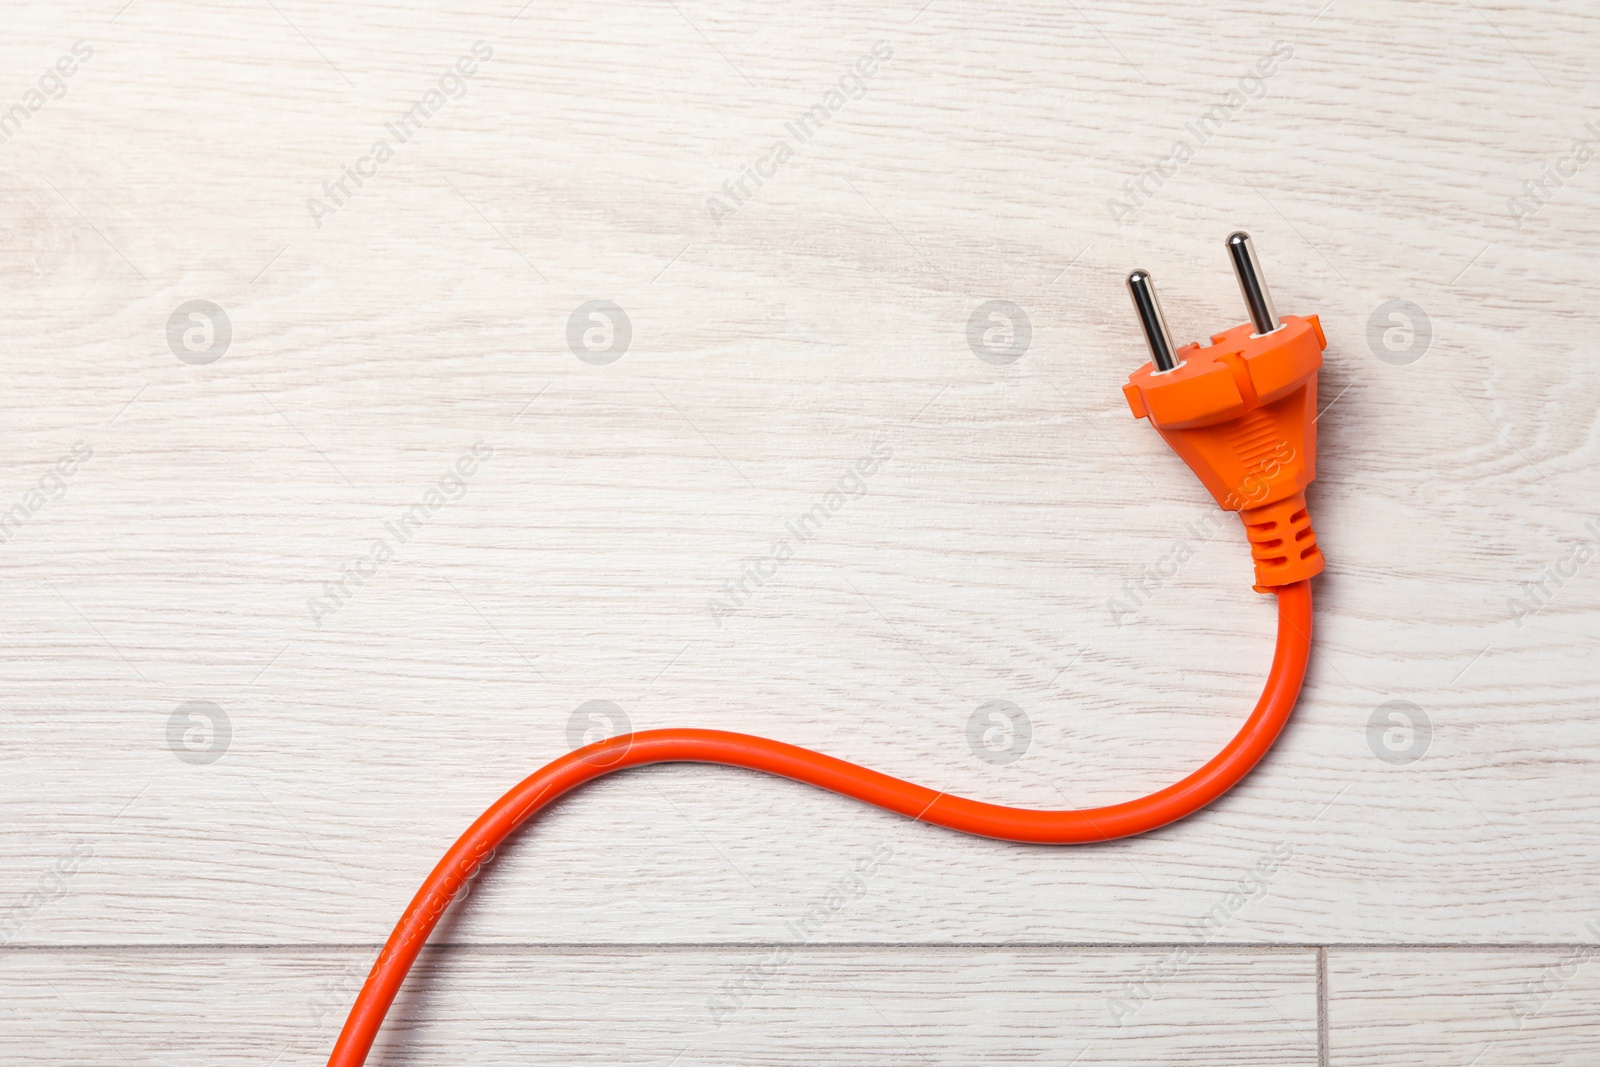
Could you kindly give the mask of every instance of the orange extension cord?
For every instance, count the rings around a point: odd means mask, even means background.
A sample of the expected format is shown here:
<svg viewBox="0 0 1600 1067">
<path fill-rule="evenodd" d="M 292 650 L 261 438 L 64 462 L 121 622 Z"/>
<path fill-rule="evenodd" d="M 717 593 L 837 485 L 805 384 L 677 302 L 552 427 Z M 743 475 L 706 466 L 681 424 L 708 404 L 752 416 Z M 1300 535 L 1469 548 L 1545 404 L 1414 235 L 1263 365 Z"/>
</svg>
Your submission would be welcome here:
<svg viewBox="0 0 1600 1067">
<path fill-rule="evenodd" d="M 359 1067 L 364 1064 L 384 1017 L 437 921 L 482 861 L 527 820 L 573 788 L 612 772 L 656 763 L 683 762 L 718 764 L 766 772 L 823 788 L 908 817 L 977 836 L 1028 843 L 1075 844 L 1107 841 L 1150 831 L 1187 816 L 1212 802 L 1239 782 L 1271 747 L 1292 712 L 1307 666 L 1311 645 L 1312 601 L 1309 579 L 1271 589 L 1278 595 L 1279 625 L 1274 658 L 1262 695 L 1239 733 L 1208 763 L 1173 785 L 1138 799 L 1097 808 L 1057 811 L 1028 810 L 955 797 L 790 744 L 731 732 L 694 729 L 660 729 L 615 737 L 568 753 L 531 775 L 492 805 L 448 851 L 423 884 L 377 958 L 331 1054 L 328 1067 Z"/>
</svg>

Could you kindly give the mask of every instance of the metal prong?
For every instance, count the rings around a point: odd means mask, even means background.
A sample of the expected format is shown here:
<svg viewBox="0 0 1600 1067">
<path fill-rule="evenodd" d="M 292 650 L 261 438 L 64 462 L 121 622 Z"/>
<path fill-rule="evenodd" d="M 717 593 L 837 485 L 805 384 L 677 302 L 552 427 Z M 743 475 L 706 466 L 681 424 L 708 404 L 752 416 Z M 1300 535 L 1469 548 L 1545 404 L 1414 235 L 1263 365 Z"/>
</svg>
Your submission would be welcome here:
<svg viewBox="0 0 1600 1067">
<path fill-rule="evenodd" d="M 1139 268 L 1128 275 L 1127 287 L 1138 316 L 1157 373 L 1173 370 L 1177 364 L 1170 333 L 1148 272 Z"/>
<path fill-rule="evenodd" d="M 1257 257 L 1253 243 L 1248 233 L 1239 230 L 1227 237 L 1226 244 L 1245 304 L 1257 336 L 1269 333 L 1279 328 L 1280 324 Z"/>
</svg>

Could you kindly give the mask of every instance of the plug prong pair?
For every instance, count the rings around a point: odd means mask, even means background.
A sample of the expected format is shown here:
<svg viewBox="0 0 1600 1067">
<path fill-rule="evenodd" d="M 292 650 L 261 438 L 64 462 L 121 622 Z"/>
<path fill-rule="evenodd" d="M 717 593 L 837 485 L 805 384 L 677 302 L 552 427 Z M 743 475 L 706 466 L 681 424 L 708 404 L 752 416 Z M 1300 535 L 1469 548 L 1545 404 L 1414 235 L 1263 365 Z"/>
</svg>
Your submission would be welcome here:
<svg viewBox="0 0 1600 1067">
<path fill-rule="evenodd" d="M 1279 328 L 1280 324 L 1251 239 L 1247 232 L 1239 231 L 1230 235 L 1225 242 L 1249 315 L 1257 336 L 1269 333 Z M 1178 365 L 1170 333 L 1148 271 L 1139 268 L 1128 275 L 1127 286 L 1149 348 L 1157 373 L 1173 370 Z"/>
</svg>

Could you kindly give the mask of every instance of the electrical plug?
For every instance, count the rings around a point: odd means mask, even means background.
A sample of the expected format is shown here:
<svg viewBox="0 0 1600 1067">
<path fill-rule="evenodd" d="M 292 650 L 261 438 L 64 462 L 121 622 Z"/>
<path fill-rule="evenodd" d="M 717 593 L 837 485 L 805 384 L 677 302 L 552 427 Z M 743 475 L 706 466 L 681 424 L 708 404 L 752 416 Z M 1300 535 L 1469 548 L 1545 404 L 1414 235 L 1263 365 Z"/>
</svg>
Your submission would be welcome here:
<svg viewBox="0 0 1600 1067">
<path fill-rule="evenodd" d="M 1266 593 L 1321 573 L 1325 564 L 1308 512 L 1304 491 L 1315 477 L 1317 376 L 1326 342 L 1317 316 L 1277 316 L 1249 235 L 1238 231 L 1225 241 L 1251 321 L 1212 336 L 1210 345 L 1191 343 L 1175 349 L 1148 271 L 1136 270 L 1126 280 L 1152 359 L 1131 374 L 1123 389 L 1134 417 L 1147 420 L 1200 479 L 1222 509 L 1239 513 L 1251 546 L 1257 591 Z"/>
</svg>

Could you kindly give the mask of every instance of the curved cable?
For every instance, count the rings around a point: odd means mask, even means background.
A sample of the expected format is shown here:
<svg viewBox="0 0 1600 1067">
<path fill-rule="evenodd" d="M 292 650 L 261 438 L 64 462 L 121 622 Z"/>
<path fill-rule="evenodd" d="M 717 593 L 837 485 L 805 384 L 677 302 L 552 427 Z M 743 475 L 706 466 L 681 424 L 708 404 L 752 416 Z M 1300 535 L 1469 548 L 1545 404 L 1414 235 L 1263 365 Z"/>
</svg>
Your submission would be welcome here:
<svg viewBox="0 0 1600 1067">
<path fill-rule="evenodd" d="M 1273 662 L 1260 699 L 1239 732 L 1207 763 L 1173 785 L 1138 799 L 1096 808 L 1058 811 L 1022 809 L 956 797 L 793 745 L 738 733 L 697 729 L 659 729 L 615 737 L 569 752 L 531 775 L 495 802 L 453 845 L 424 882 L 378 956 L 332 1052 L 328 1067 L 361 1067 L 404 978 L 451 900 L 484 859 L 525 821 L 570 790 L 599 777 L 628 768 L 667 762 L 693 762 L 748 768 L 810 784 L 918 820 L 977 836 L 1029 843 L 1074 844 L 1106 841 L 1154 830 L 1206 806 L 1241 780 L 1271 747 L 1292 712 L 1309 659 L 1312 618 L 1310 580 L 1278 588 L 1279 625 Z"/>
</svg>

